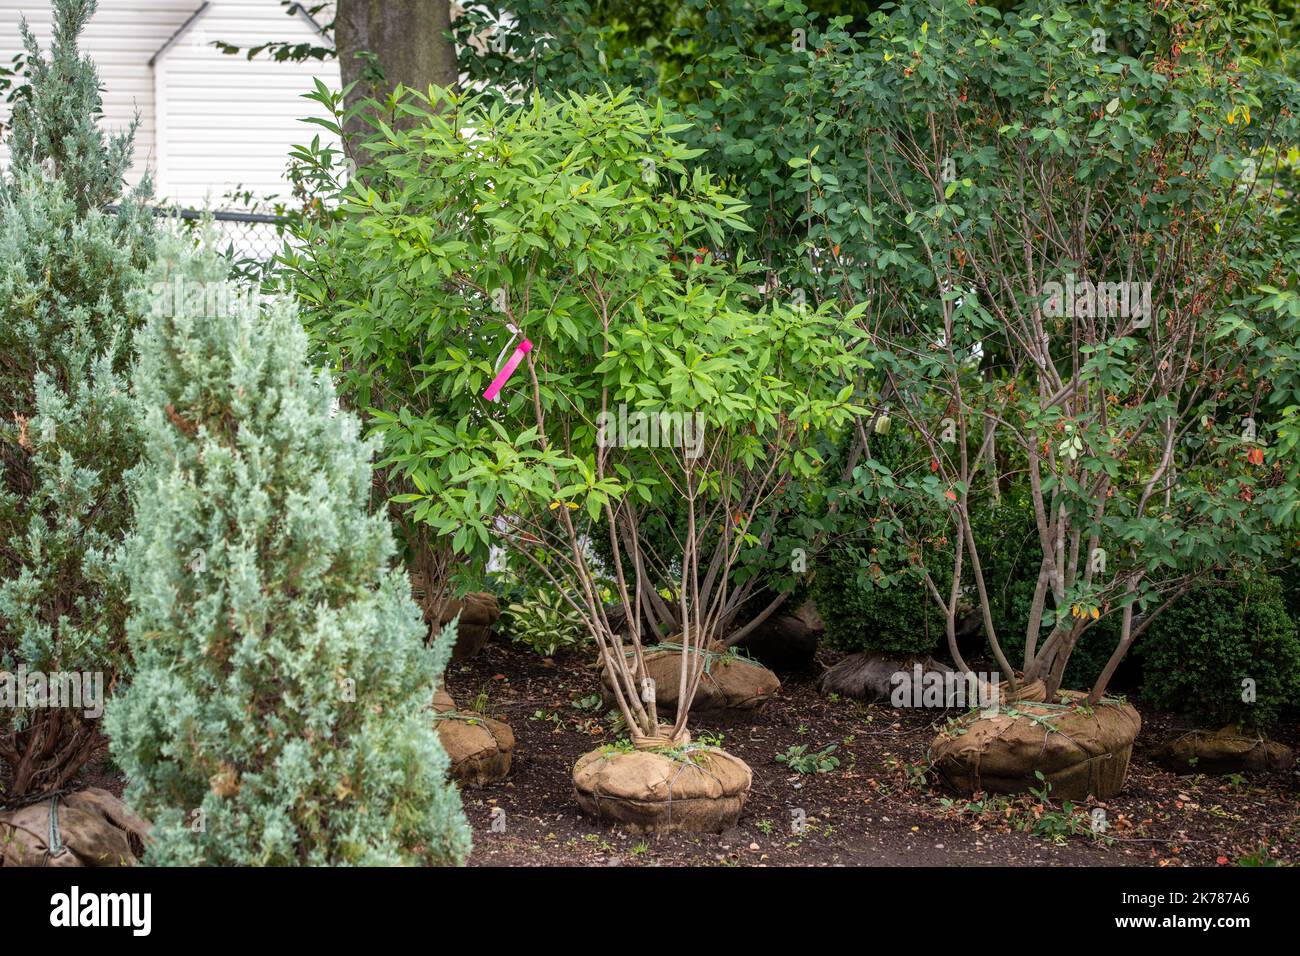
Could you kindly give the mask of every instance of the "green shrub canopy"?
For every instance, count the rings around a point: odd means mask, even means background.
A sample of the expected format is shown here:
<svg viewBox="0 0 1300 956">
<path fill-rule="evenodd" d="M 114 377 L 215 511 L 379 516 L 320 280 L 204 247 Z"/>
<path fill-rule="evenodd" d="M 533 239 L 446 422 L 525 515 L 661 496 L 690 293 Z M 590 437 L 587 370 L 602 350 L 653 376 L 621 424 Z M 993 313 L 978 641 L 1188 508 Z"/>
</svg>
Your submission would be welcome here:
<svg viewBox="0 0 1300 956">
<path fill-rule="evenodd" d="M 832 302 L 869 334 L 874 375 L 853 375 L 851 400 L 906 435 L 908 460 L 883 463 L 871 428 L 859 432 L 847 486 L 796 498 L 810 540 L 850 541 L 855 528 L 835 527 L 833 501 L 851 496 L 887 580 L 918 572 L 941 614 L 956 663 L 955 620 L 973 598 L 1000 668 L 1059 685 L 1075 644 L 1115 621 L 1115 648 L 1091 689 L 1094 702 L 1141 631 L 1211 569 L 1276 560 L 1283 529 L 1296 523 L 1300 300 L 1284 280 L 1297 271 L 1292 194 L 1300 94 L 1283 58 L 1253 59 L 1258 32 L 1221 3 L 973 5 L 958 0 L 885 7 L 857 18 L 822 19 L 800 3 L 702 2 L 637 9 L 575 2 L 517 5 L 503 41 L 470 55 L 470 75 L 491 79 L 488 94 L 531 104 L 490 115 L 549 118 L 554 103 L 592 103 L 612 78 L 663 97 L 664 124 L 675 130 L 678 181 L 698 183 L 705 164 L 737 196 L 727 227 L 763 263 L 763 289 L 806 302 L 815 315 Z M 461 227 L 528 277 L 537 261 L 565 294 L 593 260 L 566 253 L 587 199 L 550 193 L 548 206 L 499 178 L 505 158 L 480 180 L 451 165 L 451 181 L 491 183 L 454 216 L 434 216 L 451 245 Z M 1006 561 L 979 531 L 1011 477 L 1032 516 L 1031 553 Z M 624 343 L 602 341 L 590 357 L 640 401 L 657 401 L 672 369 L 635 364 Z M 390 435 L 408 462 L 433 447 L 464 478 L 463 439 L 428 438 L 391 410 Z M 416 183 L 399 134 L 376 145 L 380 166 Z M 437 369 L 464 386 L 482 376 L 466 347 Z M 593 393 L 574 390 L 581 421 L 563 431 L 565 443 L 587 440 Z M 551 150 L 558 185 L 592 147 Z M 448 513 L 440 530 L 468 541 L 475 524 Z M 537 384 L 544 414 L 556 408 L 546 365 Z M 633 157 L 604 155 L 613 189 Z M 497 288 L 532 290 L 533 279 L 496 273 Z M 818 438 L 823 453 L 842 437 L 843 421 Z M 767 544 L 780 536 L 777 522 L 758 523 Z M 485 306 L 495 288 L 473 271 Z M 413 243 L 406 281 L 419 288 Z M 432 374 L 436 363 L 407 361 L 405 368 Z M 711 235 L 710 252 L 739 245 Z M 1008 635 L 1024 644 L 1023 656 L 1004 647 Z M 394 124 L 411 110 L 388 103 Z M 654 151 L 636 155 L 661 173 Z M 583 475 L 566 487 L 593 489 Z M 326 282 L 308 292 L 325 302 Z"/>
<path fill-rule="evenodd" d="M 425 626 L 404 573 L 390 566 L 395 547 L 386 516 L 369 512 L 373 442 L 361 440 L 356 416 L 337 411 L 329 376 L 307 363 L 307 340 L 289 304 L 278 300 L 265 307 L 234 294 L 195 297 L 220 304 L 216 313 L 192 306 L 188 295 L 154 311 L 141 335 L 135 391 L 143 413 L 146 453 L 134 486 L 137 526 L 128 557 L 132 610 L 127 629 L 136 666 L 130 687 L 114 701 L 107 717 L 113 756 L 128 777 L 127 802 L 155 824 L 147 860 L 157 864 L 274 865 L 457 863 L 467 857 L 470 837 L 434 724 L 431 704 L 456 633 L 451 625 L 427 648 Z M 173 239 L 161 255 L 153 290 L 221 288 L 228 280 L 229 262 L 213 252 L 189 253 Z"/>
<path fill-rule="evenodd" d="M 619 603 L 644 609 L 659 636 L 687 630 L 690 643 L 720 636 L 746 596 L 728 589 L 740 550 L 772 543 L 767 534 L 783 480 L 811 478 L 824 464 L 816 442 L 825 429 L 844 429 L 859 411 L 851 402 L 867 342 L 851 310 L 806 307 L 798 296 L 763 294 L 764 273 L 744 255 L 742 209 L 705 170 L 686 166 L 699 152 L 685 147 L 661 108 L 644 107 L 627 91 L 568 97 L 515 109 L 434 90 L 427 96 L 402 90 L 382 106 L 364 153 L 371 158 L 343 194 L 339 220 L 302 231 L 302 251 L 286 256 L 313 338 L 386 441 L 385 463 L 415 489 L 396 498 L 467 557 L 481 562 L 494 542 L 528 556 L 545 547 L 560 566 L 538 561 L 600 640 L 611 633 L 584 541 L 599 532 L 618 544 L 609 570 Z M 685 516 L 674 553 L 657 553 L 639 529 L 662 510 Z M 534 346 L 494 404 L 482 398 L 503 357 L 524 337 Z M 318 168 L 328 161 L 317 149 L 303 152 Z M 629 726 L 653 721 L 638 712 Z"/>
<path fill-rule="evenodd" d="M 24 26 L 30 92 L 15 104 L 8 146 L 11 158 L 0 192 L 0 671 L 38 673 L 63 685 L 75 675 L 84 705 L 86 687 L 110 688 L 119 667 L 126 592 L 115 554 L 131 521 L 124 474 L 138 459 L 140 446 L 127 384 L 132 334 L 142 318 L 129 294 L 140 285 L 153 250 L 153 217 L 142 205 L 148 194 L 147 182 L 124 201 L 117 216 L 103 212 L 101 206 L 121 199 L 122 177 L 130 161 L 133 130 L 108 140 L 95 124 L 100 105 L 97 72 L 76 43 L 95 5 L 64 0 L 55 4 L 54 40 L 47 58 Z M 24 706 L 15 698 L 0 709 L 0 758 L 10 769 L 4 799 L 19 801 L 63 788 L 95 750 L 95 706 Z"/>
<path fill-rule="evenodd" d="M 1274 724 L 1284 707 L 1294 707 L 1300 696 L 1300 642 L 1295 621 L 1288 614 L 1278 580 L 1269 574 L 1258 573 L 1211 585 L 1189 595 L 1154 622 L 1149 634 L 1137 648 L 1143 668 L 1142 698 L 1155 706 L 1190 717 L 1202 728 L 1216 730 L 1229 723 L 1260 731 Z"/>
</svg>

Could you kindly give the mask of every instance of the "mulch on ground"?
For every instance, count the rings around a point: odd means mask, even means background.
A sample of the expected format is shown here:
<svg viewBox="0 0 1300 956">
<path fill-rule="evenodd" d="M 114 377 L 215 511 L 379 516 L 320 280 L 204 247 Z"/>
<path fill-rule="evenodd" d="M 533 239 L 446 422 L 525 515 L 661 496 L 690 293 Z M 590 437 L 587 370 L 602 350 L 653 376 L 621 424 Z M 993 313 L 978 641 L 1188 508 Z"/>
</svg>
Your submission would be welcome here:
<svg viewBox="0 0 1300 956">
<path fill-rule="evenodd" d="M 721 734 L 723 746 L 752 766 L 754 787 L 738 827 L 719 835 L 666 834 L 657 837 L 618 831 L 579 813 L 572 794 L 571 770 L 579 755 L 617 738 L 598 700 L 599 682 L 589 655 L 567 654 L 546 662 L 527 649 L 495 638 L 476 659 L 452 665 L 446 681 L 457 702 L 510 722 L 517 738 L 512 776 L 502 785 L 463 792 L 465 808 L 476 833 L 472 865 L 1072 865 L 1105 866 L 1234 865 L 1240 860 L 1300 863 L 1297 776 L 1288 772 L 1242 778 L 1174 775 L 1159 768 L 1148 756 L 1157 744 L 1178 732 L 1181 722 L 1138 705 L 1144 720 L 1124 794 L 1104 805 L 1090 804 L 1076 811 L 1073 832 L 1061 834 L 1062 809 L 1031 798 L 955 802 L 923 781 L 927 745 L 953 712 L 902 710 L 827 697 L 816 691 L 816 674 L 784 675 L 781 695 L 751 721 L 729 724 L 692 719 L 693 734 Z M 795 744 L 813 752 L 834 744 L 839 766 L 826 773 L 796 774 L 773 758 Z M 1098 805 L 1106 812 L 1106 828 L 1098 839 L 1087 824 Z M 1300 727 L 1280 727 L 1273 736 L 1295 746 Z M 818 666 L 832 664 L 840 655 L 823 650 Z"/>
<path fill-rule="evenodd" d="M 902 710 L 819 694 L 815 674 L 783 675 L 781 694 L 753 719 L 739 724 L 692 719 L 693 734 L 721 734 L 723 746 L 753 769 L 753 789 L 738 827 L 721 834 L 630 834 L 580 814 L 572 794 L 572 767 L 581 754 L 617 739 L 600 701 L 594 654 L 568 653 L 549 661 L 496 636 L 476 658 L 448 666 L 447 686 L 460 707 L 509 721 L 516 737 L 513 767 L 506 783 L 462 791 L 465 809 L 475 832 L 471 866 L 589 865 L 953 865 L 1220 866 L 1255 863 L 1300 864 L 1300 778 L 1295 771 L 1239 777 L 1177 776 L 1149 759 L 1157 745 L 1187 729 L 1186 723 L 1136 702 L 1144 722 L 1123 794 L 1104 805 L 1107 829 L 1098 840 L 1086 824 L 1097 803 L 1078 809 L 1073 832 L 1060 833 L 1061 810 L 1032 798 L 955 801 L 924 782 L 926 748 L 938 729 L 957 712 Z M 814 752 L 833 745 L 840 765 L 826 773 L 798 774 L 773 759 L 795 744 Z M 103 751 L 83 772 L 81 783 L 122 793 L 122 782 Z M 1300 742 L 1300 725 L 1290 721 L 1272 735 L 1295 748 Z M 822 650 L 817 667 L 832 665 L 841 655 Z"/>
</svg>

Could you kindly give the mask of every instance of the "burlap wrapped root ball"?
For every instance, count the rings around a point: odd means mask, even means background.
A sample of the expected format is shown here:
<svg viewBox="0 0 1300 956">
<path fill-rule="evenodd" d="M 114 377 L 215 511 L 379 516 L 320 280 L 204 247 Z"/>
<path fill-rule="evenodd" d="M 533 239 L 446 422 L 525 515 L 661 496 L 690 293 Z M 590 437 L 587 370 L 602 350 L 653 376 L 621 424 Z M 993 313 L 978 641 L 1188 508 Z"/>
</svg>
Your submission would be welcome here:
<svg viewBox="0 0 1300 956">
<path fill-rule="evenodd" d="M 873 703 L 882 701 L 898 707 L 918 706 L 923 700 L 925 706 L 947 707 L 982 704 L 995 698 L 1003 702 L 1012 697 L 1018 700 L 1042 701 L 1045 690 L 1044 682 L 1019 683 L 1014 694 L 1009 694 L 1009 685 L 999 680 L 997 684 L 955 670 L 948 665 L 931 657 L 913 658 L 892 657 L 871 652 L 861 652 L 847 656 L 826 670 L 818 680 L 818 691 Z"/>
<path fill-rule="evenodd" d="M 952 668 L 929 657 L 916 660 L 891 657 L 871 652 L 861 652 L 846 656 L 824 672 L 818 680 L 818 691 L 827 694 L 834 694 L 868 702 L 891 701 L 900 681 L 909 685 L 914 684 L 915 666 L 920 665 L 922 676 L 937 674 L 940 678 L 952 672 Z M 915 699 L 921 700 L 921 686 L 916 688 Z M 894 675 L 903 675 L 897 681 Z"/>
<path fill-rule="evenodd" d="M 1183 734 L 1166 743 L 1155 752 L 1154 759 L 1165 769 L 1181 774 L 1199 773 L 1221 774 L 1275 771 L 1287 771 L 1295 762 L 1295 755 L 1291 748 L 1257 734 L 1244 733 L 1235 725 L 1229 725 L 1215 732 L 1196 730 Z"/>
<path fill-rule="evenodd" d="M 472 592 L 459 599 L 452 599 L 445 603 L 432 629 L 435 633 L 460 614 L 456 643 L 453 648 L 452 661 L 458 661 L 470 658 L 478 654 L 488 642 L 492 628 L 500 616 L 499 604 L 495 595 L 485 592 Z"/>
<path fill-rule="evenodd" d="M 716 747 L 690 746 L 675 750 L 645 750 L 627 751 L 605 748 L 585 754 L 576 763 L 573 774 L 575 797 L 583 811 L 605 822 L 621 824 L 634 831 L 665 831 L 720 832 L 737 824 L 752 785 L 752 773 L 747 763 Z"/>
<path fill-rule="evenodd" d="M 737 648 L 766 667 L 779 673 L 801 672 L 813 667 L 819 643 L 825 631 L 825 626 L 813 603 L 809 601 L 793 612 L 773 614 L 735 644 Z"/>
<path fill-rule="evenodd" d="M 452 778 L 462 785 L 483 786 L 504 780 L 509 773 L 515 740 L 511 728 L 504 722 L 472 713 L 457 712 L 454 701 L 444 689 L 435 694 L 433 705 L 434 717 L 440 740 L 450 759 L 450 771 Z"/>
<path fill-rule="evenodd" d="M 500 617 L 500 609 L 497 597 L 490 592 L 470 592 L 460 598 L 448 598 L 439 602 L 429 591 L 427 580 L 419 572 L 411 571 L 409 575 L 413 595 L 423 609 L 425 619 L 432 637 L 460 614 L 456 641 L 452 654 L 453 662 L 468 659 L 478 654 L 489 641 L 492 628 Z"/>
<path fill-rule="evenodd" d="M 955 792 L 968 796 L 979 791 L 1002 794 L 1020 793 L 1042 785 L 1035 774 L 1041 771 L 1049 785 L 1052 800 L 1083 801 L 1091 795 L 1102 800 L 1118 795 L 1124 784 L 1134 741 L 1142 723 L 1139 714 L 1130 704 L 1105 700 L 1094 708 L 1018 701 L 997 716 L 981 717 L 975 712 L 959 721 L 952 729 L 937 736 L 931 744 L 931 761 L 940 781 Z M 1067 700 L 1076 702 L 1085 695 L 1065 692 Z"/>
<path fill-rule="evenodd" d="M 761 709 L 780 689 L 780 680 L 774 672 L 756 662 L 744 657 L 723 653 L 715 649 L 705 652 L 706 662 L 691 708 L 691 713 L 715 717 L 744 716 Z M 654 682 L 657 709 L 660 715 L 676 714 L 680 687 L 681 649 L 678 645 L 652 648 L 644 654 L 646 673 Z M 601 662 L 602 695 L 606 706 L 614 706 L 613 677 Z M 634 663 L 629 654 L 629 667 Z"/>
<path fill-rule="evenodd" d="M 88 788 L 77 793 L 43 800 L 36 804 L 0 814 L 0 866 L 63 867 L 114 867 L 135 865 L 143 853 L 151 826 L 109 792 L 98 788 Z"/>
</svg>

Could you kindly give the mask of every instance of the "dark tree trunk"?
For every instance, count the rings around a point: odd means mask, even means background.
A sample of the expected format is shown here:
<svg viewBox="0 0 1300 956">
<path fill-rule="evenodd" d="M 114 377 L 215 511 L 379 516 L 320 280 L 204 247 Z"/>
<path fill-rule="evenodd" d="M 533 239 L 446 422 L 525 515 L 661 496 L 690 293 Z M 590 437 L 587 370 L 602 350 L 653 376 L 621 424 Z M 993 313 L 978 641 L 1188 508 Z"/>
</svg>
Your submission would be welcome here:
<svg viewBox="0 0 1300 956">
<path fill-rule="evenodd" d="M 343 86 L 359 81 L 347 98 L 346 105 L 350 108 L 372 95 L 382 96 L 399 84 L 423 91 L 431 84 L 446 87 L 457 86 L 459 72 L 454 44 L 446 35 L 450 28 L 450 0 L 339 0 L 335 24 L 335 42 Z M 373 54 L 383 74 L 383 86 L 370 82 L 366 72 L 367 62 L 360 53 Z M 355 120 L 347 124 L 344 132 L 350 137 L 365 132 Z"/>
</svg>

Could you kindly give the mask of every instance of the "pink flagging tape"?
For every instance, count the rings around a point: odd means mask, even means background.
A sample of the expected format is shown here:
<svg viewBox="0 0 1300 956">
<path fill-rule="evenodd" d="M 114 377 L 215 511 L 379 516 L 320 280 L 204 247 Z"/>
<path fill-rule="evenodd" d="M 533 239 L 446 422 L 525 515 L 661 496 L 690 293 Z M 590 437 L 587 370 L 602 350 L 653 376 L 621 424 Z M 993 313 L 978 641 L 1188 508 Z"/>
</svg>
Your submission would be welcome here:
<svg viewBox="0 0 1300 956">
<path fill-rule="evenodd" d="M 524 339 L 515 350 L 512 355 L 488 387 L 484 394 L 484 398 L 489 401 L 497 401 L 501 390 L 526 355 L 534 347 L 529 339 Z"/>
</svg>

